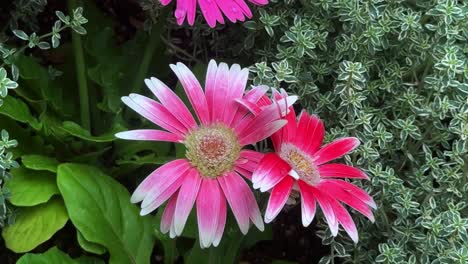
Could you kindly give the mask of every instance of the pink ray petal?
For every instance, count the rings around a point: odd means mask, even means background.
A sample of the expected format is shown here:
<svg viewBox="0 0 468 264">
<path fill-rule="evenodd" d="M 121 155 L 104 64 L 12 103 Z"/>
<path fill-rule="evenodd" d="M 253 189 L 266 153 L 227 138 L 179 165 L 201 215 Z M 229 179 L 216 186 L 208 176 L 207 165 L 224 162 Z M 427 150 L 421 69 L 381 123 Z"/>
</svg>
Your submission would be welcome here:
<svg viewBox="0 0 468 264">
<path fill-rule="evenodd" d="M 341 186 L 330 183 L 325 181 L 320 183 L 321 188 L 325 188 L 329 194 L 336 199 L 342 202 L 351 207 L 365 216 L 372 222 L 376 221 L 375 220 L 372 211 L 366 203 L 359 199 L 351 193 L 341 188 Z"/>
<path fill-rule="evenodd" d="M 171 224 L 173 221 L 174 214 L 175 210 L 176 201 L 178 196 L 177 192 L 172 195 L 167 204 L 165 208 L 161 219 L 160 228 L 162 233 L 165 234 L 170 231 Z"/>
<path fill-rule="evenodd" d="M 213 241 L 213 246 L 216 247 L 218 246 L 221 240 L 224 230 L 226 221 L 227 209 L 225 197 L 223 197 L 219 200 L 220 202 L 220 206 L 219 215 L 215 237 Z"/>
<path fill-rule="evenodd" d="M 142 116 L 157 125 L 173 133 L 181 136 L 185 135 L 188 130 L 162 105 L 159 103 L 146 97 L 136 94 L 131 94 L 127 97 L 122 97 L 122 101 L 128 106 Z"/>
<path fill-rule="evenodd" d="M 328 144 L 323 147 L 312 156 L 314 160 L 316 165 L 320 165 L 329 161 L 339 158 L 355 149 L 360 143 L 358 139 L 353 137 L 348 137 L 346 138 L 341 138 L 334 141 Z"/>
<path fill-rule="evenodd" d="M 260 191 L 263 192 L 270 190 L 273 187 L 289 174 L 288 173 L 291 169 L 290 165 L 282 160 L 281 161 L 277 163 L 267 176 L 262 179 L 260 183 L 254 184 L 253 188 L 260 188 Z"/>
<path fill-rule="evenodd" d="M 163 6 L 167 6 L 170 2 L 171 3 L 172 0 L 160 0 L 160 2 Z"/>
<path fill-rule="evenodd" d="M 250 9 L 247 4 L 246 4 L 244 0 L 234 0 L 236 3 L 241 9 L 244 15 L 249 18 L 252 18 L 252 13 Z"/>
<path fill-rule="evenodd" d="M 339 186 L 343 190 L 348 192 L 371 207 L 375 209 L 376 209 L 376 205 L 373 199 L 367 192 L 360 188 L 348 182 L 342 180 L 334 179 L 326 179 L 328 180 L 323 180 L 324 182 L 325 183 Z"/>
<path fill-rule="evenodd" d="M 298 133 L 301 137 L 302 143 L 298 143 L 299 146 L 305 146 L 301 149 L 312 156 L 318 149 L 322 145 L 325 133 L 325 129 L 322 121 L 315 115 L 310 115 L 312 116 L 308 116 L 307 128 L 303 129 L 305 124 L 300 124 L 298 128 Z M 307 112 L 300 116 L 307 116 Z"/>
<path fill-rule="evenodd" d="M 223 13 L 230 21 L 234 23 L 238 20 L 242 21 L 244 16 L 243 17 L 242 9 L 239 7 L 237 5 L 234 1 L 230 0 L 216 0 L 217 5 L 219 6 Z"/>
<path fill-rule="evenodd" d="M 318 170 L 321 177 L 325 177 L 326 178 L 330 177 L 347 178 L 364 179 L 369 180 L 368 176 L 364 172 L 357 168 L 343 164 L 335 164 L 329 163 L 331 164 L 326 164 L 319 166 Z"/>
<path fill-rule="evenodd" d="M 180 136 L 169 132 L 159 130 L 145 129 L 142 129 L 138 130 L 133 130 L 116 133 L 115 135 L 117 138 L 131 140 L 140 140 L 159 141 L 174 142 L 179 143 L 183 141 L 183 137 Z"/>
<path fill-rule="evenodd" d="M 168 199 L 179 189 L 183 182 L 183 177 L 180 177 L 168 186 L 164 186 L 166 187 L 158 196 L 151 200 L 149 200 L 147 196 L 143 202 L 148 201 L 146 206 L 141 208 L 140 215 L 143 215 L 142 216 L 146 215 L 150 213 L 156 209 L 161 205 Z"/>
<path fill-rule="evenodd" d="M 236 102 L 242 106 L 243 107 L 244 107 L 250 112 L 255 115 L 257 115 L 261 112 L 261 108 L 255 103 L 249 101 L 245 99 L 236 99 Z"/>
<path fill-rule="evenodd" d="M 144 199 L 149 193 L 151 189 L 155 186 L 167 185 L 168 182 L 172 180 L 173 182 L 173 176 L 182 175 L 190 168 L 190 164 L 188 163 L 186 159 L 178 159 L 163 165 L 154 171 L 143 180 L 134 192 L 131 197 L 131 203 L 137 203 L 144 200 Z"/>
<path fill-rule="evenodd" d="M 286 116 L 285 119 L 287 120 L 287 124 L 283 128 L 282 138 L 281 142 L 292 142 L 295 140 L 296 134 L 296 117 L 293 106 L 289 108 L 289 112 Z"/>
<path fill-rule="evenodd" d="M 222 20 L 222 16 L 221 12 L 215 2 L 211 0 L 198 0 L 198 3 L 202 12 L 202 13 L 210 27 L 213 28 L 216 26 L 216 22 L 220 17 Z M 224 22 L 225 21 L 221 22 L 224 23 Z"/>
<path fill-rule="evenodd" d="M 228 90 L 230 93 L 229 97 L 229 101 L 224 112 L 224 117 L 223 119 L 225 124 L 231 124 L 231 123 L 239 110 L 239 105 L 236 101 L 237 99 L 241 99 L 244 93 L 247 84 L 249 72 L 247 68 L 242 69 L 238 64 L 233 64 L 229 70 Z"/>
<path fill-rule="evenodd" d="M 240 155 L 240 157 L 245 159 L 253 161 L 258 163 L 264 156 L 264 154 L 256 151 L 250 150 L 241 150 Z"/>
<path fill-rule="evenodd" d="M 263 156 L 263 157 L 259 162 L 258 166 L 255 170 L 252 176 L 252 182 L 254 186 L 260 184 L 265 177 L 269 177 L 273 170 L 278 170 L 277 164 L 280 164 L 279 168 L 281 168 L 285 167 L 284 163 L 288 166 L 289 166 L 286 162 L 281 159 L 277 154 L 273 153 L 268 153 Z M 276 172 L 280 174 L 280 171 Z M 285 173 L 287 174 L 289 170 Z"/>
<path fill-rule="evenodd" d="M 218 106 L 218 102 L 216 102 L 215 97 L 215 95 L 217 87 L 215 86 L 218 67 L 215 61 L 211 59 L 208 65 L 206 76 L 205 87 L 205 92 L 207 103 L 209 109 L 210 115 L 210 120 L 212 120 L 214 110 L 215 111 L 217 111 L 216 107 Z"/>
<path fill-rule="evenodd" d="M 246 100 L 250 102 L 251 103 L 257 104 L 260 99 L 261 98 L 262 98 L 269 88 L 266 86 L 263 85 L 255 87 L 248 92 L 247 91 L 242 100 Z M 244 117 L 249 111 L 247 109 L 240 107 L 238 110 L 231 123 L 231 126 L 236 126 Z"/>
<path fill-rule="evenodd" d="M 330 199 L 326 194 L 322 192 L 317 188 L 310 186 L 310 190 L 320 206 L 325 217 L 330 228 L 330 230 L 333 236 L 336 236 L 338 232 L 338 222 L 335 215 L 332 207 L 330 203 Z"/>
<path fill-rule="evenodd" d="M 189 130 L 197 127 L 197 124 L 194 119 L 192 115 L 181 99 L 168 87 L 162 82 L 158 79 L 153 77 L 150 79 L 145 79 L 145 83 L 152 92 L 165 107 L 170 110 L 173 115 Z"/>
<path fill-rule="evenodd" d="M 172 69 L 179 79 L 198 118 L 202 124 L 209 124 L 210 116 L 209 110 L 203 90 L 200 84 L 197 79 L 194 75 L 185 65 L 181 63 L 177 63 L 176 65 L 170 65 L 171 69 Z"/>
<path fill-rule="evenodd" d="M 315 216 L 316 210 L 316 200 L 314 196 L 312 191 L 310 191 L 310 189 L 309 185 L 302 181 L 298 181 L 298 183 L 301 195 L 301 203 L 302 219 L 302 223 L 304 227 L 306 227 L 310 225 L 313 220 Z"/>
<path fill-rule="evenodd" d="M 268 4 L 268 0 L 250 0 L 248 1 L 252 3 L 260 6 Z"/>
<path fill-rule="evenodd" d="M 286 120 L 278 120 L 273 122 L 272 122 L 247 135 L 243 136 L 240 141 L 241 146 L 242 145 L 246 145 L 253 144 L 262 140 L 270 136 L 279 129 L 284 126 L 287 122 Z"/>
<path fill-rule="evenodd" d="M 218 182 L 214 179 L 203 179 L 200 188 L 196 202 L 200 245 L 202 248 L 206 248 L 210 246 L 215 239 L 215 235 L 217 230 L 218 220 L 220 213 L 221 199 L 225 199 L 221 192 Z"/>
<path fill-rule="evenodd" d="M 285 177 L 275 186 L 274 186 L 271 192 L 268 203 L 265 215 L 265 223 L 270 223 L 280 212 L 284 206 L 288 198 L 293 186 L 294 182 L 293 177 Z"/>
<path fill-rule="evenodd" d="M 252 178 L 252 172 L 237 165 L 234 168 L 235 171 L 242 176 L 249 180 L 253 179 Z"/>
<path fill-rule="evenodd" d="M 244 193 L 240 193 L 236 192 L 238 188 L 232 185 L 236 183 L 234 178 L 239 176 L 234 172 L 229 172 L 224 176 L 217 179 L 231 208 L 241 231 L 244 235 L 248 232 L 249 226 L 249 220 L 250 216 L 249 211 L 249 207 Z"/>
<path fill-rule="evenodd" d="M 249 209 L 249 216 L 253 223 L 260 231 L 264 231 L 264 225 L 262 217 L 257 203 L 255 197 L 246 182 L 238 175 L 236 175 L 236 177 L 231 178 L 231 183 L 234 188 L 235 193 L 243 193 L 244 195 L 245 200 Z"/>
<path fill-rule="evenodd" d="M 211 114 L 212 118 L 212 122 L 217 123 L 222 122 L 225 110 L 228 105 L 230 100 L 229 95 L 230 97 L 230 91 L 228 90 L 229 86 L 228 84 L 229 78 L 229 68 L 226 63 L 220 63 L 216 73 L 214 86 L 215 86 L 213 97 L 214 102 L 213 105 L 214 107 Z"/>
<path fill-rule="evenodd" d="M 353 241 L 355 243 L 359 242 L 358 241 L 358 232 L 354 222 L 352 218 L 346 209 L 339 203 L 332 199 L 330 199 L 330 203 L 332 207 L 336 217 L 338 221 L 343 227 L 345 231 L 346 231 Z"/>
<path fill-rule="evenodd" d="M 180 189 L 179 194 L 177 201 L 174 218 L 174 226 L 176 235 L 179 236 L 181 235 L 186 223 L 188 217 L 197 197 L 201 182 L 201 177 L 199 173 L 196 169 L 191 169 L 184 179 L 184 181 Z"/>
</svg>

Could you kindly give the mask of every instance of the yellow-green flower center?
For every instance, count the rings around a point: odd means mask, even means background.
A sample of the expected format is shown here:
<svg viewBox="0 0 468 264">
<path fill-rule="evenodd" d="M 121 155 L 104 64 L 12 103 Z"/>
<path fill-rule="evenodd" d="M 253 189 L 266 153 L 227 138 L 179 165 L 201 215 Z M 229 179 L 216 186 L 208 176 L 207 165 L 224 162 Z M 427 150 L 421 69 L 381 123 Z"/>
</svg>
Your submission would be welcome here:
<svg viewBox="0 0 468 264">
<path fill-rule="evenodd" d="M 220 176 L 233 169 L 235 162 L 239 157 L 241 148 L 237 137 L 233 130 L 222 125 L 217 124 L 207 127 L 201 127 L 189 133 L 185 138 L 186 154 L 185 154 L 187 158 L 194 167 L 196 167 L 203 177 L 214 178 Z"/>
<path fill-rule="evenodd" d="M 288 163 L 292 168 L 291 176 L 296 177 L 306 182 L 311 185 L 317 185 L 320 181 L 320 176 L 318 172 L 317 168 L 314 164 L 312 158 L 294 145 L 289 143 L 282 144 L 281 150 L 279 154 L 282 159 L 288 162 Z"/>
</svg>

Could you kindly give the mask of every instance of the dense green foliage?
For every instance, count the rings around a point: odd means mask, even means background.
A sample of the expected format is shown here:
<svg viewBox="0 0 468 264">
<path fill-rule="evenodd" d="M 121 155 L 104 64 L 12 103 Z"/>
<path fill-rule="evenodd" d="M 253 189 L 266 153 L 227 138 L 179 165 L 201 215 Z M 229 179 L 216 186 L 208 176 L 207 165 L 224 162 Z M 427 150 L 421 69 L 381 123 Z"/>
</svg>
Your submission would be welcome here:
<svg viewBox="0 0 468 264">
<path fill-rule="evenodd" d="M 184 155 L 184 150 L 171 143 L 127 142 L 115 139 L 114 132 L 137 128 L 151 128 L 151 124 L 122 106 L 120 97 L 129 93 L 144 93 L 143 78 L 154 75 L 168 83 L 180 96 L 181 88 L 169 71 L 168 62 L 181 61 L 188 63 L 202 83 L 208 59 L 214 58 L 251 66 L 252 83 L 281 87 L 300 96 L 300 105 L 325 120 L 328 141 L 339 136 L 357 136 L 363 143 L 359 149 L 345 159 L 347 163 L 363 168 L 372 180 L 358 183 L 374 197 L 378 206 L 374 225 L 353 211 L 353 219 L 357 222 L 360 238 L 356 246 L 343 233 L 333 239 L 319 212 L 314 222 L 324 245 L 329 245 L 331 251 L 319 263 L 333 263 L 338 260 L 347 263 L 468 263 L 467 205 L 468 179 L 468 7 L 465 1 L 445 0 L 277 0 L 255 10 L 252 21 L 209 28 L 199 16 L 194 27 L 176 27 L 170 6 L 161 10 L 157 1 L 142 0 L 139 7 L 145 16 L 130 33 L 118 31 L 122 18 L 109 16 L 105 8 L 96 6 L 94 1 L 84 1 L 82 9 L 75 0 L 69 0 L 64 10 L 55 12 L 46 31 L 36 17 L 48 9 L 46 0 L 23 1 L 17 0 L 12 3 L 10 15 L 0 39 L 0 224 L 3 242 L 7 249 L 6 263 L 113 263 L 152 263 L 160 260 L 170 264 L 180 257 L 187 263 L 200 263 L 208 258 L 214 263 L 235 263 L 242 250 L 251 248 L 262 240 L 272 240 L 271 224 L 263 233 L 251 230 L 247 236 L 241 235 L 231 215 L 220 247 L 203 250 L 198 247 L 196 219 L 192 214 L 182 237 L 174 240 L 159 232 L 160 210 L 153 216 L 139 217 L 137 206 L 130 204 L 129 194 L 148 173 L 159 165 Z M 258 196 L 259 203 L 265 203 L 265 196 Z"/>
<path fill-rule="evenodd" d="M 253 68 L 256 83 L 268 83 L 274 86 L 288 84 L 289 91 L 302 95 L 301 103 L 311 111 L 317 113 L 324 119 L 330 138 L 356 134 L 364 144 L 347 161 L 365 168 L 373 180 L 364 185 L 376 199 L 379 209 L 376 213 L 376 224 L 371 224 L 359 216 L 361 241 L 356 247 L 346 239 L 332 240 L 328 234 L 323 235 L 325 244 L 332 243 L 336 255 L 349 262 L 426 263 L 464 263 L 468 262 L 466 205 L 468 189 L 467 141 L 468 134 L 468 6 L 463 1 L 445 0 L 434 1 L 330 0 L 310 1 L 279 1 L 261 10 L 258 21 L 245 24 L 257 38 L 267 39 L 257 53 L 257 62 Z M 330 261 L 327 256 L 322 263 Z"/>
</svg>

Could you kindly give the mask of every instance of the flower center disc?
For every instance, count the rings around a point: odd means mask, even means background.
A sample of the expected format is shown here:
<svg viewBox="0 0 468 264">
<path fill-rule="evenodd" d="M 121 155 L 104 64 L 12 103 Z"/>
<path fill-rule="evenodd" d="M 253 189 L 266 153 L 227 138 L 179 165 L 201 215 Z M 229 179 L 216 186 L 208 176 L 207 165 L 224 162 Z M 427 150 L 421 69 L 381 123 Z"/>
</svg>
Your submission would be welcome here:
<svg viewBox="0 0 468 264">
<path fill-rule="evenodd" d="M 320 180 L 320 176 L 317 169 L 309 155 L 305 153 L 292 144 L 287 143 L 282 145 L 280 153 L 280 157 L 284 160 L 287 161 L 294 171 L 296 172 L 300 179 L 306 182 L 311 185 L 317 185 Z"/>
<path fill-rule="evenodd" d="M 233 130 L 221 125 L 214 125 L 207 127 L 202 127 L 189 133 L 185 139 L 186 153 L 185 155 L 192 165 L 197 168 L 204 177 L 214 178 L 223 175 L 224 173 L 233 169 L 235 162 L 239 157 L 241 148 L 237 137 Z"/>
</svg>

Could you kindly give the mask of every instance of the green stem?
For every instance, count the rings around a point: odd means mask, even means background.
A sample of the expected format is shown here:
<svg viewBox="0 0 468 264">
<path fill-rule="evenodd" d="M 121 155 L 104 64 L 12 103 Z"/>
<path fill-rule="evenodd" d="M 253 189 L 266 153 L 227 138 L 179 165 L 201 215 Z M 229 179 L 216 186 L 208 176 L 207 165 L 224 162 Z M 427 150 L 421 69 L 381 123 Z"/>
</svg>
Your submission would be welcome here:
<svg viewBox="0 0 468 264">
<path fill-rule="evenodd" d="M 90 117 L 89 98 L 86 72 L 86 68 L 83 50 L 82 40 L 80 35 L 75 32 L 72 32 L 72 39 L 76 70 L 77 77 L 79 89 L 80 111 L 81 123 L 84 128 L 88 130 L 91 128 Z M 70 12 L 78 6 L 78 0 L 69 0 L 69 8 Z"/>
<path fill-rule="evenodd" d="M 149 39 L 145 48 L 143 56 L 142 61 L 138 70 L 132 86 L 132 93 L 139 93 L 141 89 L 143 80 L 147 73 L 148 69 L 153 57 L 155 51 L 157 47 L 157 44 L 160 39 L 162 29 L 168 13 L 167 8 L 160 12 L 159 21 L 153 26 L 150 34 Z"/>
</svg>

